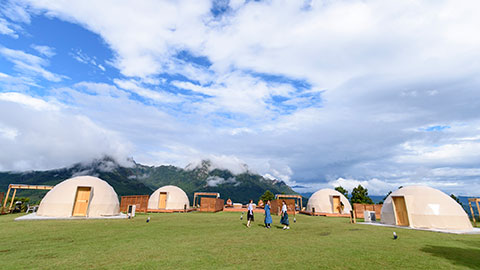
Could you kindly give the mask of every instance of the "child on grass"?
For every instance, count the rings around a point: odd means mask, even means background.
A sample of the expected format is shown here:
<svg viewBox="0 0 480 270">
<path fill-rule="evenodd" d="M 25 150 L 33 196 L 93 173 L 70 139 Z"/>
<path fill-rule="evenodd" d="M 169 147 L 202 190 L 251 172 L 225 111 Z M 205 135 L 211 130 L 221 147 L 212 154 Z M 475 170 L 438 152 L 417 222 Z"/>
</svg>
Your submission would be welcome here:
<svg viewBox="0 0 480 270">
<path fill-rule="evenodd" d="M 250 200 L 248 205 L 247 212 L 247 227 L 250 227 L 251 225 L 251 221 L 254 221 L 253 208 L 253 200 Z"/>
<path fill-rule="evenodd" d="M 289 222 L 287 210 L 287 206 L 285 201 L 283 200 L 282 202 L 281 217 L 280 223 L 284 225 L 283 229 L 290 229 L 289 226 Z"/>
<path fill-rule="evenodd" d="M 265 222 L 265 227 L 269 229 L 271 228 L 272 219 L 270 211 L 270 200 L 268 200 L 264 207 L 265 213 L 265 219 L 264 224 Z"/>
</svg>

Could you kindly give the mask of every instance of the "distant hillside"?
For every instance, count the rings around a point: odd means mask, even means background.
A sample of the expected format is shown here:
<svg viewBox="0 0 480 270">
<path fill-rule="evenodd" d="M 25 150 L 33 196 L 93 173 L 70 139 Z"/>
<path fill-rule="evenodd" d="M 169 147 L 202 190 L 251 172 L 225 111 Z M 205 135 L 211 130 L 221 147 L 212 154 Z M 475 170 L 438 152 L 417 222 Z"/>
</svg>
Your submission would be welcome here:
<svg viewBox="0 0 480 270">
<path fill-rule="evenodd" d="M 189 166 L 185 169 L 172 166 L 146 166 L 132 161 L 132 167 L 121 166 L 112 158 L 106 157 L 87 164 L 79 163 L 67 168 L 44 171 L 14 172 L 0 172 L 0 191 L 6 191 L 9 183 L 23 184 L 54 185 L 73 176 L 84 175 L 96 176 L 108 182 L 115 190 L 119 196 L 130 195 L 150 194 L 159 187 L 166 185 L 176 185 L 183 189 L 192 201 L 194 192 L 204 191 L 209 192 L 219 192 L 224 199 L 230 198 L 235 202 L 245 203 L 250 199 L 256 201 L 267 189 L 276 194 L 282 193 L 289 194 L 296 194 L 291 188 L 282 181 L 268 179 L 247 170 L 240 174 L 234 174 L 230 171 L 215 168 L 210 161 L 203 161 L 196 167 Z M 30 197 L 32 201 L 39 201 L 46 192 L 23 190 L 18 192 L 18 196 Z"/>
</svg>

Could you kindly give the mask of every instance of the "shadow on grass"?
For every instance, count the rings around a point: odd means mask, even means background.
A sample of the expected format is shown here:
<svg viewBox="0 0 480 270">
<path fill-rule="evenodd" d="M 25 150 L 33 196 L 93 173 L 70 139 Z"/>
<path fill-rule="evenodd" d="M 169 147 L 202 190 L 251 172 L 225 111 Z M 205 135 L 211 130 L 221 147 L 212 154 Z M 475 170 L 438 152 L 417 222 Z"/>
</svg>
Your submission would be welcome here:
<svg viewBox="0 0 480 270">
<path fill-rule="evenodd" d="M 480 248 L 480 241 L 470 240 L 458 240 L 461 242 L 472 247 Z"/>
<path fill-rule="evenodd" d="M 480 265 L 480 249 L 472 249 L 453 247 L 437 246 L 433 246 L 429 245 L 421 249 L 422 252 L 429 253 L 434 256 L 443 258 L 447 259 L 456 265 L 462 265 L 468 267 L 472 269 L 479 269 Z"/>
</svg>

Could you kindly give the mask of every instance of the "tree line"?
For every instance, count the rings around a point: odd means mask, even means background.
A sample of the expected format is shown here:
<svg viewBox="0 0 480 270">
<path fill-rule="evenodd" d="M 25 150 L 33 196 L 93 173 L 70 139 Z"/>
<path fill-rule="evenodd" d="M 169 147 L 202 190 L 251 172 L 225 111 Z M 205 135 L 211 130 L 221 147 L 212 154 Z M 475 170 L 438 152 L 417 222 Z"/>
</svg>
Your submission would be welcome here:
<svg viewBox="0 0 480 270">
<path fill-rule="evenodd" d="M 346 189 L 341 186 L 335 187 L 334 189 L 344 195 L 348 199 L 349 199 L 351 203 L 374 204 L 373 200 L 369 197 L 368 193 L 368 189 L 363 187 L 361 184 L 356 187 L 354 187 L 350 194 Z M 260 198 L 262 201 L 273 200 L 275 196 L 271 191 L 267 190 Z M 449 195 L 453 199 L 463 207 L 463 205 L 460 201 L 458 197 L 453 194 Z M 383 203 L 392 192 L 393 191 L 389 191 L 385 196 L 378 204 L 383 204 Z M 403 186 L 398 187 L 400 190 Z"/>
</svg>

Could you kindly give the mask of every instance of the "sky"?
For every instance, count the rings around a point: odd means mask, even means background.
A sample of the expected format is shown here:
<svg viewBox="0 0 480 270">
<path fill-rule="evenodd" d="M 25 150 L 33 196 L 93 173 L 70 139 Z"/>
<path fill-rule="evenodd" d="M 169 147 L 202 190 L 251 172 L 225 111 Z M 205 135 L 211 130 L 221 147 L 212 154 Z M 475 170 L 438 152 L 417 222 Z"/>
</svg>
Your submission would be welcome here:
<svg viewBox="0 0 480 270">
<path fill-rule="evenodd" d="M 217 167 L 239 173 L 247 170 L 284 181 L 299 192 L 311 192 L 321 188 L 342 186 L 350 190 L 361 183 L 373 195 L 382 195 L 401 186 L 426 185 L 459 195 L 480 196 L 480 21 L 478 1 L 423 0 L 387 1 L 383 0 L 293 1 L 196 0 L 192 1 L 127 1 L 1 0 L 0 5 L 0 171 L 44 170 L 63 167 L 108 155 L 125 165 L 130 157 L 139 163 L 150 165 L 170 164 L 183 167 L 209 158 Z"/>
</svg>

